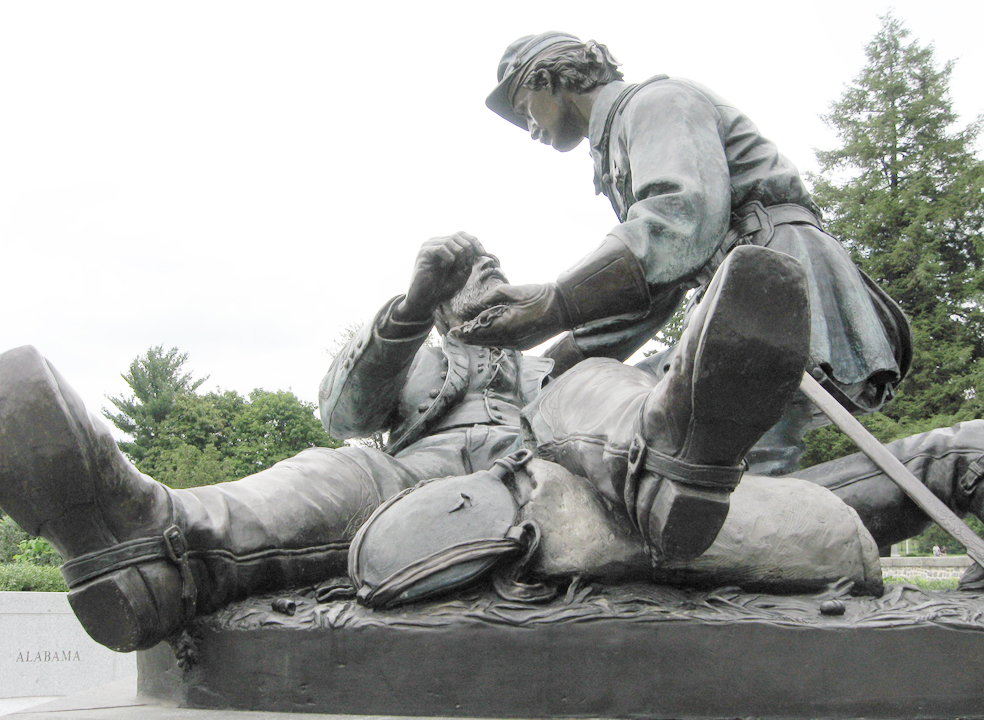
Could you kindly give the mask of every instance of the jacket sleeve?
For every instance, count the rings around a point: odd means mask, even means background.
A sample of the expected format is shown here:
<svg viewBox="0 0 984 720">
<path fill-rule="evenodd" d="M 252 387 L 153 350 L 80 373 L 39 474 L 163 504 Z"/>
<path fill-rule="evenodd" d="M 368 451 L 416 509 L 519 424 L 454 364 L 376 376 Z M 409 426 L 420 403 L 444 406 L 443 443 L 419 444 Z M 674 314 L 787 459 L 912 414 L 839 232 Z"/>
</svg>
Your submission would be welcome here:
<svg viewBox="0 0 984 720">
<path fill-rule="evenodd" d="M 625 221 L 610 231 L 639 259 L 648 283 L 655 295 L 692 278 L 712 257 L 727 231 L 730 217 L 730 175 L 724 147 L 718 126 L 720 115 L 707 97 L 686 83 L 668 80 L 648 85 L 631 99 L 621 116 L 612 141 L 619 144 L 612 151 L 618 188 L 631 204 L 627 209 Z"/>
<path fill-rule="evenodd" d="M 320 386 L 319 401 L 322 424 L 330 435 L 338 439 L 346 439 L 367 436 L 374 432 L 387 429 L 391 423 L 410 369 L 431 328 L 430 324 L 405 325 L 397 340 L 390 331 L 385 338 L 379 333 L 382 327 L 393 328 L 390 313 L 404 296 L 400 296 L 390 301 L 377 315 L 373 321 L 353 336 L 341 352 L 337 354 Z"/>
</svg>

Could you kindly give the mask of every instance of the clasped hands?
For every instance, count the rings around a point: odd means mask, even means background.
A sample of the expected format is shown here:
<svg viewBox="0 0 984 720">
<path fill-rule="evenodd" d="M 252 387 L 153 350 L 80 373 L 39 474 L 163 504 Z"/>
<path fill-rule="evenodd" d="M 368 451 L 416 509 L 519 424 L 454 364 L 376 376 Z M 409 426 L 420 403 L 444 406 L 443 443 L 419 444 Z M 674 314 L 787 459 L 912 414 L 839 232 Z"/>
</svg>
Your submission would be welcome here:
<svg viewBox="0 0 984 720">
<path fill-rule="evenodd" d="M 452 334 L 468 344 L 524 350 L 536 346 L 570 327 L 570 319 L 557 284 L 499 285 L 481 297 L 479 303 L 484 309 L 474 318 L 451 330 Z M 423 322 L 429 320 L 440 305 L 449 300 L 465 286 L 471 274 L 472 267 L 477 258 L 488 254 L 477 238 L 465 232 L 459 232 L 449 236 L 433 238 L 424 243 L 417 255 L 409 289 L 406 296 L 394 310 L 394 316 L 404 322 Z"/>
<path fill-rule="evenodd" d="M 480 301 L 486 309 L 473 319 L 451 332 L 468 344 L 526 350 L 536 346 L 569 328 L 571 323 L 559 289 L 555 283 L 548 284 L 500 285 L 484 295 Z"/>
</svg>

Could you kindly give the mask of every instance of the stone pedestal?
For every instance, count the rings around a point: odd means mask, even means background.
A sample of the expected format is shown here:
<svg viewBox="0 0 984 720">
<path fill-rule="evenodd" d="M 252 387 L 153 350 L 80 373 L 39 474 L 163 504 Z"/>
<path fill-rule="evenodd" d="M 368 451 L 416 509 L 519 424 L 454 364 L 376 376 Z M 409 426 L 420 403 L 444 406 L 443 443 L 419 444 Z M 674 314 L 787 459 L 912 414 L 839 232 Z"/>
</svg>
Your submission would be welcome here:
<svg viewBox="0 0 984 720">
<path fill-rule="evenodd" d="M 323 605 L 298 595 L 295 617 L 273 613 L 269 597 L 230 607 L 198 624 L 198 665 L 185 673 L 177 668 L 167 644 L 139 655 L 141 692 L 187 707 L 375 715 L 507 717 L 594 717 L 707 718 L 736 717 L 807 718 L 943 718 L 984 716 L 984 595 L 932 593 L 897 585 L 882 599 L 845 597 L 842 588 L 821 596 L 780 597 L 744 594 L 730 590 L 701 593 L 638 586 L 618 588 L 577 588 L 542 609 L 516 605 L 479 593 L 463 599 L 384 613 L 368 611 L 347 600 Z"/>
</svg>

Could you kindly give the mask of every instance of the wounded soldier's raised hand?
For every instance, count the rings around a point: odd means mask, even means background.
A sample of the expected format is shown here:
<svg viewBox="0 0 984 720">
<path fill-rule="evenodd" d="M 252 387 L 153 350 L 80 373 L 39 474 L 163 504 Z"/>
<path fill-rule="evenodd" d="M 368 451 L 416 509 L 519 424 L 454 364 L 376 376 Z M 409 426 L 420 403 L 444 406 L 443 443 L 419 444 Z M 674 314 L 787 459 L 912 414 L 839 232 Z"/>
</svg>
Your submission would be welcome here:
<svg viewBox="0 0 984 720">
<path fill-rule="evenodd" d="M 462 288 L 468 278 L 474 258 L 485 253 L 483 246 L 474 236 L 462 231 L 449 236 L 433 238 L 423 243 L 416 259 L 410 285 L 405 298 L 394 312 L 400 319 L 406 321 L 424 321 L 429 319 L 436 308 L 443 302 L 449 299 Z"/>
</svg>

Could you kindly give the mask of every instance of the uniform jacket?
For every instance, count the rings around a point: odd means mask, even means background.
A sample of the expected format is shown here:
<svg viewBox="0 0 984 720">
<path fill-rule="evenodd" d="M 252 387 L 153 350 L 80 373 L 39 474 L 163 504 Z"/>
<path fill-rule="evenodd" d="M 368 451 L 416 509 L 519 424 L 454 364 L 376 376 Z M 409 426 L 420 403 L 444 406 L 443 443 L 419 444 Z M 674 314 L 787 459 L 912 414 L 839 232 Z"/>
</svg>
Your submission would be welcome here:
<svg viewBox="0 0 984 720">
<path fill-rule="evenodd" d="M 453 338 L 445 337 L 440 348 L 423 346 L 430 328 L 405 339 L 395 340 L 381 337 L 378 331 L 403 296 L 390 300 L 371 323 L 362 328 L 336 357 L 322 382 L 319 395 L 322 423 L 329 434 L 338 439 L 364 437 L 378 431 L 390 431 L 387 453 L 395 454 L 427 435 L 464 396 L 469 385 L 469 353 L 475 351 Z M 524 405 L 534 399 L 553 364 L 553 360 L 515 353 L 519 372 L 519 395 Z"/>
<path fill-rule="evenodd" d="M 802 207 L 812 222 L 777 226 L 767 237 L 748 240 L 795 256 L 807 271 L 813 317 L 810 360 L 840 382 L 853 384 L 874 376 L 898 380 L 905 370 L 911 350 L 908 327 L 900 309 L 857 270 L 839 242 L 821 230 L 814 203 L 796 169 L 744 114 L 713 92 L 689 80 L 660 76 L 638 86 L 616 81 L 605 86 L 595 100 L 588 127 L 597 191 L 607 195 L 621 223 L 609 231 L 637 257 L 650 287 L 652 302 L 649 312 L 592 323 L 573 332 L 576 344 L 584 355 L 614 357 L 623 361 L 654 334 L 674 312 L 688 289 L 706 284 L 729 248 L 724 244 L 735 214 L 752 205 Z"/>
</svg>

